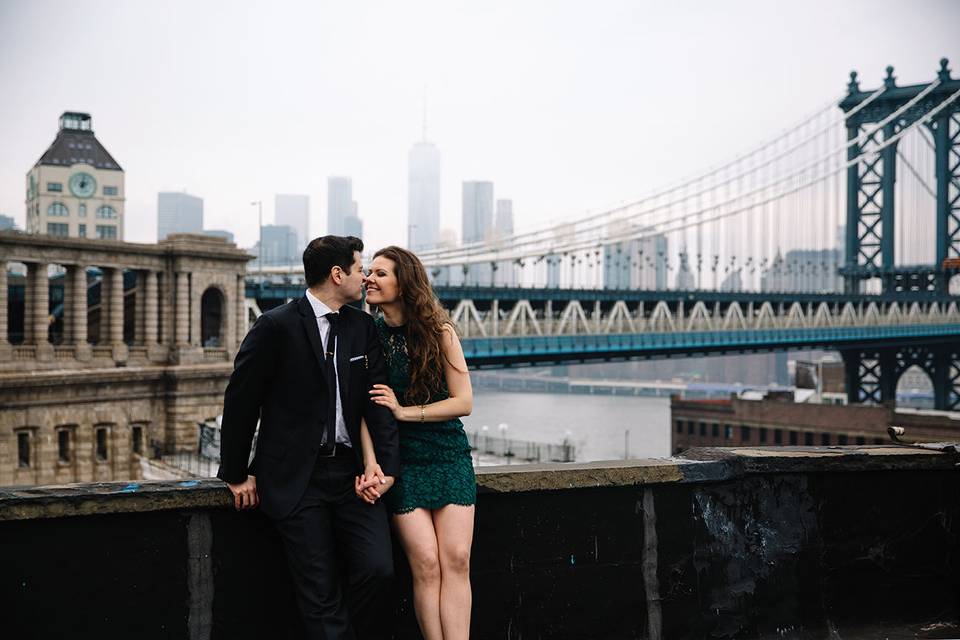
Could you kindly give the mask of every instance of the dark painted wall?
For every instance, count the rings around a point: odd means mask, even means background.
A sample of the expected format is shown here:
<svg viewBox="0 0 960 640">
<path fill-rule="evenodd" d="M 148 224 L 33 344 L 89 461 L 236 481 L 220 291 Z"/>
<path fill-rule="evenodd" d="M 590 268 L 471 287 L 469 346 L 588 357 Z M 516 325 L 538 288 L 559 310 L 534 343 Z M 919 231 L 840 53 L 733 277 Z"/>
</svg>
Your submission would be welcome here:
<svg viewBox="0 0 960 640">
<path fill-rule="evenodd" d="M 764 472 L 733 466 L 716 481 L 698 481 L 681 463 L 678 477 L 653 484 L 550 490 L 480 491 L 473 561 L 473 638 L 773 638 L 880 637 L 890 629 L 915 630 L 930 622 L 957 622 L 960 612 L 960 473 L 949 465 L 849 471 L 807 469 L 776 472 L 763 460 Z M 87 637 L 188 638 L 299 638 L 294 604 L 278 540 L 262 516 L 221 507 L 199 507 L 223 490 L 214 483 L 203 483 L 195 489 L 176 491 L 182 506 L 167 510 L 34 519 L 3 519 L 5 501 L 0 490 L 0 546 L 4 551 L 0 585 L 5 638 Z M 397 638 L 417 637 L 406 567 L 398 557 Z M 25 500 L 6 499 L 8 514 Z"/>
</svg>

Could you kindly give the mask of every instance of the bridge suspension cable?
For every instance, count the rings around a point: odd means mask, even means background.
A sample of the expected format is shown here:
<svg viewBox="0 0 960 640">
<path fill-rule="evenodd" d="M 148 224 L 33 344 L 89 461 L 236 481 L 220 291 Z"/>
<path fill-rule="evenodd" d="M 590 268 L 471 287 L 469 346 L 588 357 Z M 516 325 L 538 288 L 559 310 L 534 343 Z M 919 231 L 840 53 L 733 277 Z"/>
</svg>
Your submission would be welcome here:
<svg viewBox="0 0 960 640">
<path fill-rule="evenodd" d="M 680 197 L 654 203 L 648 209 L 611 219 L 606 225 L 570 223 L 545 230 L 510 245 L 477 245 L 423 255 L 432 268 L 454 265 L 469 265 L 512 261 L 522 270 L 532 257 L 534 266 L 545 261 L 555 267 L 569 258 L 569 271 L 575 278 L 585 267 L 615 260 L 636 266 L 655 266 L 649 255 L 626 256 L 620 245 L 696 229 L 695 254 L 688 251 L 689 237 L 676 250 L 659 249 L 656 268 L 668 271 L 697 269 L 697 286 L 703 286 L 702 274 L 704 257 L 716 280 L 720 273 L 767 273 L 774 267 L 790 272 L 836 275 L 840 261 L 835 241 L 825 240 L 843 221 L 840 177 L 844 171 L 877 154 L 912 133 L 917 139 L 916 150 L 921 143 L 930 146 L 923 126 L 959 97 L 956 92 L 879 144 L 875 137 L 890 123 L 897 122 L 941 84 L 937 80 L 885 118 L 845 141 L 837 140 L 842 129 L 836 126 L 819 126 L 814 134 L 800 129 L 794 134 L 800 141 L 785 140 L 791 149 L 810 147 L 799 168 L 782 163 L 790 153 L 775 149 L 757 164 L 760 170 L 721 175 L 719 180 L 707 186 L 689 183 Z M 779 249 L 797 245 L 797 237 L 810 241 L 801 265 L 785 265 Z M 929 200 L 933 192 L 913 163 L 907 163 L 915 181 L 913 202 L 919 202 L 917 194 L 922 189 Z M 746 213 L 746 224 L 724 231 L 724 221 Z M 713 251 L 704 252 L 704 226 L 719 225 L 709 236 Z M 882 93 L 878 90 L 845 114 L 846 118 Z M 773 212 L 773 205 L 799 195 L 804 203 L 791 202 Z M 600 261 L 600 254 L 615 245 L 616 252 Z M 770 243 L 771 225 L 782 239 Z M 780 227 L 789 218 L 792 227 L 786 234 Z M 855 145 L 856 156 L 841 157 Z M 666 212 L 659 219 L 643 220 L 659 212 Z M 808 221 L 801 221 L 801 209 L 808 215 Z M 819 205 L 820 216 L 809 215 Z M 915 224 L 912 235 L 919 234 Z"/>
</svg>

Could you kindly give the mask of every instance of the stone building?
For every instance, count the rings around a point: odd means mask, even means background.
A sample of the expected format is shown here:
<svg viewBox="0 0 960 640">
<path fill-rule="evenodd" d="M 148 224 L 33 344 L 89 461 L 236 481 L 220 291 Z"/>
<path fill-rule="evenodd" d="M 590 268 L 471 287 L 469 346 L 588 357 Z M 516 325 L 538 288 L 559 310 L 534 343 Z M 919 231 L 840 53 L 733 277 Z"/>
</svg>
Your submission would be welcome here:
<svg viewBox="0 0 960 640">
<path fill-rule="evenodd" d="M 232 368 L 231 360 L 247 328 L 245 301 L 245 265 L 251 257 L 223 239 L 196 235 L 172 235 L 159 244 L 152 245 L 0 232 L 0 485 L 139 479 L 141 457 L 158 452 L 196 451 L 199 424 L 222 412 L 222 396 Z M 8 269 L 26 270 L 24 296 L 16 301 L 9 300 Z M 51 296 L 51 273 L 62 282 L 62 298 L 59 302 Z M 23 317 L 22 332 L 11 332 L 7 317 Z M 52 331 L 57 322 L 63 327 L 59 334 Z"/>
</svg>

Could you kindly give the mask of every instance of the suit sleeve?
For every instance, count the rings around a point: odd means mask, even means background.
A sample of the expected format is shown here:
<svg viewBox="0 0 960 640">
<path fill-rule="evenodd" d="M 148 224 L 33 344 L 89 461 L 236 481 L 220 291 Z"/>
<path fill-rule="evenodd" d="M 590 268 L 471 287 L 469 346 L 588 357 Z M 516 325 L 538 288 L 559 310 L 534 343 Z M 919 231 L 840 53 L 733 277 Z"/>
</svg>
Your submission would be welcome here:
<svg viewBox="0 0 960 640">
<path fill-rule="evenodd" d="M 229 483 L 238 483 L 247 480 L 250 450 L 265 395 L 275 370 L 277 348 L 276 339 L 277 331 L 276 320 L 265 314 L 259 317 L 242 342 L 234 363 L 234 369 L 225 392 L 223 416 L 221 425 L 220 466 L 217 477 Z"/>
<path fill-rule="evenodd" d="M 372 439 L 377 460 L 385 474 L 396 477 L 399 473 L 399 434 L 395 419 L 390 411 L 369 399 L 365 399 L 363 415 L 365 419 Z M 365 318 L 366 332 L 366 352 L 369 370 L 368 376 L 370 387 L 376 384 L 388 384 L 387 370 L 379 337 L 372 320 L 369 316 Z"/>
</svg>

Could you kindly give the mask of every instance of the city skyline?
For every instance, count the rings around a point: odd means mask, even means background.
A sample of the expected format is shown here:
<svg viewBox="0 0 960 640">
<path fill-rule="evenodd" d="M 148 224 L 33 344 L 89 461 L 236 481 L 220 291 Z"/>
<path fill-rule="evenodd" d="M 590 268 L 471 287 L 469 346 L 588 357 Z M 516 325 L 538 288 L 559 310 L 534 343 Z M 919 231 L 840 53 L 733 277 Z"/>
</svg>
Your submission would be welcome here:
<svg viewBox="0 0 960 640">
<path fill-rule="evenodd" d="M 50 141 L 51 124 L 62 111 L 76 109 L 93 114 L 103 143 L 121 158 L 129 176 L 125 238 L 143 243 L 155 240 L 155 194 L 183 189 L 203 195 L 209 226 L 234 231 L 241 247 L 256 242 L 256 214 L 248 202 L 264 200 L 264 224 L 272 221 L 271 194 L 299 192 L 325 203 L 325 176 L 350 174 L 363 203 L 368 246 L 402 243 L 407 239 L 405 156 L 420 132 L 425 87 L 432 137 L 444 151 L 440 228 L 459 229 L 460 183 L 474 176 L 490 177 L 523 212 L 517 231 L 616 205 L 740 151 L 842 94 L 849 69 L 859 70 L 864 87 L 880 86 L 886 64 L 893 64 L 900 83 L 929 82 L 942 55 L 960 65 L 960 51 L 948 25 L 960 21 L 960 5 L 925 1 L 923 11 L 900 12 L 895 3 L 814 3 L 796 7 L 743 1 L 733 10 L 694 3 L 666 7 L 615 1 L 588 12 L 576 4 L 483 5 L 425 2 L 317 7 L 172 3 L 160 16 L 140 7 L 108 1 L 81 7 L 60 1 L 42 5 L 13 0 L 0 7 L 0 87 L 36 87 L 21 100 L 0 103 L 0 117 L 10 131 L 0 158 L 0 210 L 24 226 L 23 175 Z M 64 57 L 77 57 L 67 41 L 33 36 L 68 29 L 89 34 L 82 67 L 111 70 L 97 83 L 87 74 L 57 74 Z M 334 54 L 360 41 L 372 44 L 363 54 L 346 60 Z M 904 31 L 924 34 L 922 41 L 899 45 Z M 311 225 L 322 224 L 324 212 L 314 210 Z M 483 46 L 497 32 L 498 47 Z M 187 92 L 194 100 L 175 100 Z"/>
</svg>

